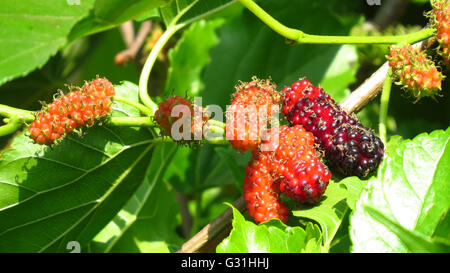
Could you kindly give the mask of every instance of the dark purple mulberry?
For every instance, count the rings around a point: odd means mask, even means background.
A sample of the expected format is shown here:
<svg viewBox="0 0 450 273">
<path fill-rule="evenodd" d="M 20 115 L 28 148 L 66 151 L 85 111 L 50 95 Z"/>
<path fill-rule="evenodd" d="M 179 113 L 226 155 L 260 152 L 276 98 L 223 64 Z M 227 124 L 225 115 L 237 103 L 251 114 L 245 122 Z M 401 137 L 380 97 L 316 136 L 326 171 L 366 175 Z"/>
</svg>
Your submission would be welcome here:
<svg viewBox="0 0 450 273">
<path fill-rule="evenodd" d="M 345 175 L 356 175 L 361 178 L 366 177 L 379 166 L 384 154 L 384 146 L 381 140 L 369 129 L 363 126 L 356 118 L 351 116 L 341 109 L 329 95 L 321 88 L 315 87 L 307 80 L 295 81 L 290 87 L 283 88 L 283 111 L 292 125 L 303 125 L 306 130 L 311 132 L 315 136 L 315 140 L 324 152 L 325 157 L 331 166 Z"/>
</svg>

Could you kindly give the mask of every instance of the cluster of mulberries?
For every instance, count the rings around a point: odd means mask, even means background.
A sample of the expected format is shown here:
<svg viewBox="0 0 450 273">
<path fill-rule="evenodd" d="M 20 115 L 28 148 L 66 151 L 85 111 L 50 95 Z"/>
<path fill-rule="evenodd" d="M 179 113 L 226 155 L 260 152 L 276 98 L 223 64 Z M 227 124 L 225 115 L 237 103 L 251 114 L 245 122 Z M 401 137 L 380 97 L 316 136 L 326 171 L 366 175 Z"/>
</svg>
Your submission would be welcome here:
<svg viewBox="0 0 450 273">
<path fill-rule="evenodd" d="M 380 139 L 337 105 L 323 89 L 315 87 L 307 80 L 296 81 L 289 87 L 285 87 L 282 93 L 277 92 L 275 85 L 268 80 L 253 78 L 251 82 L 239 84 L 232 98 L 232 105 L 227 110 L 226 136 L 232 146 L 241 152 L 251 150 L 253 156 L 246 169 L 246 174 L 243 185 L 244 197 L 249 214 L 257 222 L 264 222 L 276 217 L 285 223 L 288 219 L 289 211 L 279 198 L 282 192 L 296 202 L 303 203 L 316 203 L 321 200 L 331 178 L 331 173 L 321 160 L 319 154 L 324 154 L 330 165 L 344 174 L 365 177 L 378 167 L 383 157 L 384 147 Z M 196 106 L 182 97 L 176 96 L 163 101 L 155 114 L 155 118 L 163 134 L 173 137 L 173 124 L 183 118 L 178 116 L 173 117 L 172 112 L 177 105 L 185 106 L 192 117 Z M 277 115 L 280 101 L 282 104 L 282 110 L 292 125 L 272 126 L 268 129 L 269 119 L 275 111 Z M 201 115 L 197 123 L 203 126 L 209 120 Z M 191 118 L 187 123 L 191 127 L 195 125 Z M 320 147 L 318 152 L 315 147 Z"/>
<path fill-rule="evenodd" d="M 423 52 L 418 48 L 414 48 L 410 45 L 402 47 L 394 46 L 390 46 L 390 55 L 386 56 L 395 78 L 398 80 L 398 84 L 402 85 L 406 90 L 410 91 L 413 96 L 418 99 L 428 96 L 433 97 L 441 90 L 441 84 L 444 77 L 440 71 L 437 68 L 431 58 L 427 56 L 425 52 Z"/>
<path fill-rule="evenodd" d="M 325 157 L 331 166 L 345 175 L 356 175 L 360 177 L 365 177 L 377 168 L 383 158 L 384 152 L 384 146 L 381 140 L 369 129 L 360 124 L 355 117 L 349 115 L 337 105 L 333 99 L 321 88 L 313 86 L 308 80 L 300 80 L 283 89 L 283 106 L 282 110 L 292 125 L 302 125 L 306 130 L 314 135 L 316 143 L 320 145 L 321 150 L 323 150 Z"/>
<path fill-rule="evenodd" d="M 206 113 L 206 109 L 203 108 L 180 96 L 173 96 L 166 99 L 160 103 L 158 109 L 155 113 L 155 119 L 159 126 L 163 135 L 169 136 L 175 140 L 189 142 L 192 140 L 202 137 L 204 128 L 207 124 L 209 117 Z M 177 128 L 173 128 L 173 125 L 178 122 L 181 122 Z M 179 107 L 174 110 L 175 106 L 185 106 L 183 107 Z M 180 124 L 185 124 L 186 122 L 188 128 Z M 175 129 L 179 129 L 176 132 Z"/>
<path fill-rule="evenodd" d="M 450 64 L 450 57 L 449 53 L 450 43 L 450 1 L 446 0 L 434 0 L 430 3 L 432 3 L 433 10 L 431 12 L 432 22 L 436 30 L 436 36 L 440 46 L 439 54 L 443 57 L 444 62 L 448 65 Z"/>
<path fill-rule="evenodd" d="M 29 131 L 30 136 L 37 144 L 49 145 L 53 144 L 67 134 L 79 128 L 86 126 L 92 126 L 97 121 L 108 115 L 111 111 L 111 107 L 112 103 L 111 98 L 115 93 L 114 88 L 111 82 L 104 78 L 99 78 L 87 83 L 85 83 L 82 88 L 78 88 L 77 90 L 64 95 L 62 93 L 51 103 L 44 107 L 42 111 L 38 113 L 36 119 L 30 124 Z"/>
<path fill-rule="evenodd" d="M 331 178 L 331 174 L 327 168 L 321 161 L 314 148 L 314 137 L 301 126 L 278 126 L 267 130 L 268 137 L 261 142 L 258 149 L 253 151 L 253 159 L 249 164 L 246 170 L 246 176 L 243 187 L 244 191 L 244 198 L 246 202 L 249 213 L 257 222 L 262 222 L 273 218 L 277 218 L 285 222 L 287 221 L 289 210 L 280 202 L 279 197 L 280 192 L 283 192 L 293 200 L 300 203 L 314 203 L 320 200 Z"/>
<path fill-rule="evenodd" d="M 254 77 L 250 83 L 243 82 L 236 86 L 236 92 L 233 94 L 231 106 L 227 109 L 227 120 L 225 129 L 226 135 L 232 146 L 242 152 L 249 150 L 255 150 L 261 142 L 260 137 L 270 123 L 271 114 L 278 114 L 278 105 L 280 100 L 280 96 L 276 89 L 276 86 L 269 80 L 261 80 Z"/>
</svg>

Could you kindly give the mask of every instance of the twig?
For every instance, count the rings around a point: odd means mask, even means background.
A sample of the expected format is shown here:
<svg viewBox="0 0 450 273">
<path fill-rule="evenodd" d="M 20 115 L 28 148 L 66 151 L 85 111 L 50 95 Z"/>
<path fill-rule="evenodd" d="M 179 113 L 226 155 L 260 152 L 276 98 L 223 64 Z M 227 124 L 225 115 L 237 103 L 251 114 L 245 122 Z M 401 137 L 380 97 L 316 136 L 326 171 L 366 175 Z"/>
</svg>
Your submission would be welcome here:
<svg viewBox="0 0 450 273">
<path fill-rule="evenodd" d="M 132 21 L 128 21 L 120 25 L 120 30 L 123 39 L 127 48 L 131 46 L 131 45 L 135 39 L 135 35 L 133 22 Z"/>
<path fill-rule="evenodd" d="M 196 252 L 200 249 L 207 243 L 212 240 L 224 230 L 228 227 L 231 221 L 232 217 L 232 209 L 228 207 L 228 209 L 207 225 L 195 235 L 180 248 L 181 249 L 176 252 L 181 253 L 191 253 Z M 245 207 L 245 202 L 242 196 L 234 202 L 233 206 L 240 211 L 244 211 Z"/>
<path fill-rule="evenodd" d="M 128 34 L 124 34 L 123 36 L 126 44 L 127 44 L 128 48 L 123 51 L 119 53 L 115 56 L 115 61 L 116 65 L 122 65 L 129 61 L 134 60 L 137 54 L 145 41 L 145 40 L 151 29 L 151 21 L 144 21 L 141 25 L 141 26 L 135 39 L 128 45 L 127 39 L 129 39 Z"/>
<path fill-rule="evenodd" d="M 351 113 L 359 111 L 363 107 L 371 100 L 376 97 L 379 93 L 383 84 L 385 78 L 387 74 L 389 67 L 388 63 L 386 62 L 362 84 L 349 95 L 340 105 L 347 113 Z"/>
<path fill-rule="evenodd" d="M 361 110 L 369 101 L 377 96 L 380 92 L 389 69 L 388 63 L 386 62 L 361 85 L 346 98 L 341 104 L 341 106 L 346 112 L 351 113 Z M 211 222 L 184 244 L 177 252 L 182 253 L 191 253 L 199 251 L 201 249 L 231 224 L 232 216 L 232 211 L 229 207 L 228 209 Z M 433 37 L 413 45 L 415 47 L 419 46 L 423 49 L 429 48 L 436 41 Z M 233 206 L 241 212 L 245 211 L 245 202 L 242 196 L 234 202 Z"/>
<path fill-rule="evenodd" d="M 191 231 L 193 223 L 193 218 L 189 211 L 188 206 L 188 200 L 187 196 L 180 192 L 176 191 L 175 196 L 177 200 L 180 205 L 180 212 L 182 220 L 183 235 L 187 237 L 191 234 Z"/>
</svg>

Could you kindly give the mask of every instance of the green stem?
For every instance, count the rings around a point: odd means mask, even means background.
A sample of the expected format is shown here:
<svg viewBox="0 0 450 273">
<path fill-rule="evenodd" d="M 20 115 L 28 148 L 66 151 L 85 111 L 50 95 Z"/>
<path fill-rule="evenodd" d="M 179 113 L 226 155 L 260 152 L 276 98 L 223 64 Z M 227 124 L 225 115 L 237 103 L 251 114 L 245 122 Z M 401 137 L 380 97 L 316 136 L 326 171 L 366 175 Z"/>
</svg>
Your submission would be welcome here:
<svg viewBox="0 0 450 273">
<path fill-rule="evenodd" d="M 157 125 L 155 121 L 154 121 L 152 117 L 113 117 L 109 120 L 109 124 L 116 126 L 144 127 L 156 127 Z M 207 144 L 224 145 L 230 143 L 222 137 L 217 137 L 210 140 L 204 139 L 200 140 L 200 143 Z M 170 142 L 174 142 L 174 140 L 169 137 L 164 137 L 160 138 L 156 138 L 153 140 L 155 143 Z M 223 133 L 223 129 L 219 127 L 214 127 L 214 131 Z"/>
<path fill-rule="evenodd" d="M 140 76 L 139 85 L 139 94 L 140 98 L 144 105 L 145 105 L 151 109 L 152 113 L 156 111 L 158 106 L 153 102 L 148 93 L 148 84 L 149 76 L 157 57 L 169 39 L 180 29 L 186 25 L 184 24 L 179 24 L 177 25 L 169 26 L 162 36 L 158 40 L 154 47 L 150 53 L 145 63 L 142 71 Z"/>
<path fill-rule="evenodd" d="M 169 137 L 160 137 L 152 139 L 149 142 L 157 144 L 158 143 L 171 143 L 175 141 Z"/>
<path fill-rule="evenodd" d="M 299 38 L 304 34 L 301 30 L 294 29 L 287 27 L 279 22 L 265 11 L 258 5 L 254 1 L 250 0 L 239 0 L 242 4 L 254 14 L 262 21 L 276 32 L 281 35 L 288 39 L 296 41 Z"/>
<path fill-rule="evenodd" d="M 199 142 L 202 144 L 206 144 L 221 145 L 225 145 L 229 144 L 228 140 L 227 140 L 220 137 L 218 138 L 208 140 L 204 139 Z M 166 136 L 164 137 L 159 137 L 152 139 L 147 142 L 151 143 L 171 143 L 176 142 L 171 138 Z"/>
<path fill-rule="evenodd" d="M 154 111 L 153 113 L 152 110 L 141 104 L 124 98 L 118 97 L 113 97 L 113 100 L 119 102 L 121 102 L 127 104 L 136 108 L 141 112 L 148 116 L 152 116 L 154 115 Z"/>
<path fill-rule="evenodd" d="M 224 129 L 225 127 L 225 123 L 215 120 L 211 119 L 207 121 L 209 122 L 208 123 L 213 126 Z"/>
<path fill-rule="evenodd" d="M 379 123 L 379 132 L 381 140 L 385 143 L 386 143 L 387 139 L 387 128 L 386 124 L 387 122 L 388 106 L 390 97 L 392 82 L 392 72 L 390 68 L 387 76 L 385 80 L 381 96 L 380 104 Z"/>
<path fill-rule="evenodd" d="M 313 35 L 305 34 L 297 40 L 295 40 L 299 43 L 314 44 L 412 44 L 428 38 L 432 36 L 435 29 L 427 28 L 417 32 L 409 34 L 396 36 L 329 36 Z"/>
<path fill-rule="evenodd" d="M 108 123 L 115 126 L 129 126 L 134 127 L 132 126 L 139 127 L 153 127 L 158 125 L 155 122 L 152 117 L 111 117 Z"/>
<path fill-rule="evenodd" d="M 410 34 L 395 36 L 331 36 L 313 35 L 307 34 L 299 30 L 287 27 L 275 19 L 252 0 L 239 0 L 243 5 L 253 13 L 262 21 L 276 32 L 288 39 L 303 44 L 396 44 L 400 43 L 411 44 L 423 40 L 432 36 L 434 32 L 434 29 L 426 29 Z"/>
<path fill-rule="evenodd" d="M 208 144 L 222 145 L 226 145 L 230 142 L 222 137 L 218 137 L 213 139 L 208 140 L 204 139 L 200 141 L 201 143 Z"/>
<path fill-rule="evenodd" d="M 27 122 L 32 121 L 35 119 L 34 112 L 26 110 L 16 108 L 0 104 L 0 116 L 9 117 L 17 117 L 22 120 Z"/>
<path fill-rule="evenodd" d="M 178 13 L 172 20 L 169 25 L 170 26 L 175 26 L 180 19 L 193 7 L 201 0 L 194 0 L 193 2 L 184 8 L 180 11 Z M 189 21 L 189 23 L 191 22 L 193 21 Z M 189 24 L 187 23 L 186 23 L 184 24 Z"/>
<path fill-rule="evenodd" d="M 210 125 L 212 126 L 209 126 L 210 131 L 211 129 L 211 133 L 219 133 L 223 135 L 224 135 L 225 132 L 223 128 L 214 126 L 215 125 Z"/>
<path fill-rule="evenodd" d="M 194 236 L 198 231 L 199 227 L 199 220 L 201 219 L 202 209 L 202 196 L 201 192 L 196 194 L 195 195 L 195 215 L 193 223 L 191 230 L 191 235 L 190 237 Z"/>
<path fill-rule="evenodd" d="M 6 125 L 0 126 L 0 136 L 3 136 L 14 133 L 15 132 L 21 128 L 23 124 L 19 118 L 15 116 L 11 116 L 8 123 Z"/>
</svg>

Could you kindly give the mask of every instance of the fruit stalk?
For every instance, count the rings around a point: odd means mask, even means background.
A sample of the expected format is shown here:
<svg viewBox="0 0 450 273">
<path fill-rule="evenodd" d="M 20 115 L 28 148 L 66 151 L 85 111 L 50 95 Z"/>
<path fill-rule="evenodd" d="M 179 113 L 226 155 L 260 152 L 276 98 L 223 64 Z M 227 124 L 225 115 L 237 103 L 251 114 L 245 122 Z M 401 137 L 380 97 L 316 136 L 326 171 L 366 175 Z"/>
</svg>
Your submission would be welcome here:
<svg viewBox="0 0 450 273">
<path fill-rule="evenodd" d="M 0 136 L 4 136 L 10 134 L 11 134 L 18 130 L 22 125 L 19 119 L 15 116 L 11 116 L 6 124 L 2 126 L 0 126 Z"/>
<path fill-rule="evenodd" d="M 148 116 L 152 116 L 154 115 L 154 111 L 153 113 L 152 110 L 141 104 L 121 97 L 114 96 L 112 99 L 115 101 L 123 103 L 131 106 L 134 107 L 144 114 Z"/>
<path fill-rule="evenodd" d="M 178 24 L 180 25 L 169 26 L 167 30 L 164 33 L 159 39 L 150 53 L 145 63 L 140 75 L 139 84 L 139 95 L 141 100 L 145 105 L 151 109 L 153 113 L 157 110 L 158 106 L 150 97 L 148 93 L 148 82 L 150 73 L 157 58 L 159 54 L 165 45 L 168 41 L 177 31 L 185 26 L 185 24 Z"/>
<path fill-rule="evenodd" d="M 414 43 L 431 37 L 434 33 L 434 29 L 428 28 L 414 33 L 396 36 L 337 36 L 315 35 L 307 34 L 300 30 L 287 27 L 279 22 L 265 11 L 252 0 L 238 0 L 242 4 L 258 17 L 262 21 L 280 35 L 298 44 L 387 44 L 410 43 Z"/>
<path fill-rule="evenodd" d="M 389 70 L 388 75 L 385 80 L 384 84 L 380 101 L 379 125 L 379 134 L 381 139 L 383 143 L 387 143 L 387 131 L 386 126 L 389 100 L 391 91 L 392 81 L 391 76 L 392 72 L 390 68 Z"/>
</svg>

